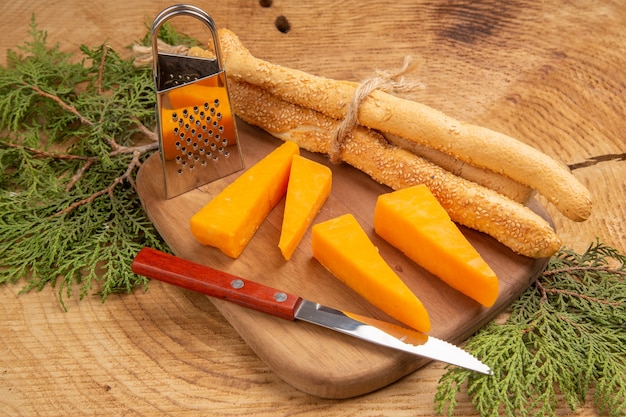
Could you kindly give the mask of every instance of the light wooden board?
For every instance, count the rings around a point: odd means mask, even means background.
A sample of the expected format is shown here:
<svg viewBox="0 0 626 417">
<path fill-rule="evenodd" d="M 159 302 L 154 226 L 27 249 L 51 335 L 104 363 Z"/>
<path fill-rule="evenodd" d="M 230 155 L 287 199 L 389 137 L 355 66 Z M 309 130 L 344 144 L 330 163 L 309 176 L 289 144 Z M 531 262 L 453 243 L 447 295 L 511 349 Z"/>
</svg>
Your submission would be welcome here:
<svg viewBox="0 0 626 417">
<path fill-rule="evenodd" d="M 137 177 L 138 192 L 150 219 L 176 255 L 272 286 L 330 306 L 387 320 L 392 320 L 337 280 L 312 257 L 309 229 L 290 261 L 285 261 L 277 248 L 285 199 L 275 207 L 239 258 L 235 260 L 224 255 L 217 249 L 203 246 L 194 239 L 189 228 L 189 218 L 238 175 L 233 175 L 169 200 L 165 198 L 161 160 L 155 153 L 144 164 Z M 320 397 L 343 398 L 364 394 L 387 385 L 424 365 L 428 361 L 365 342 L 305 323 L 286 321 L 219 300 L 211 299 L 217 308 L 255 352 L 279 377 L 300 390 Z M 376 235 L 373 230 L 373 213 L 377 196 L 390 190 L 351 166 L 330 164 L 325 156 L 302 151 L 304 156 L 329 165 L 333 171 L 333 187 L 330 198 L 314 221 L 318 222 L 349 212 L 354 214 L 387 261 L 424 303 L 431 317 L 432 335 L 457 343 L 465 339 L 519 296 L 545 267 L 546 260 L 536 260 L 517 255 L 487 235 L 465 228 L 461 229 L 500 277 L 500 296 L 495 306 L 488 310 L 456 291 L 415 264 Z M 282 143 L 264 132 L 239 121 L 239 134 L 246 166 L 250 166 Z M 534 202 L 534 210 L 547 217 L 542 207 Z"/>
</svg>

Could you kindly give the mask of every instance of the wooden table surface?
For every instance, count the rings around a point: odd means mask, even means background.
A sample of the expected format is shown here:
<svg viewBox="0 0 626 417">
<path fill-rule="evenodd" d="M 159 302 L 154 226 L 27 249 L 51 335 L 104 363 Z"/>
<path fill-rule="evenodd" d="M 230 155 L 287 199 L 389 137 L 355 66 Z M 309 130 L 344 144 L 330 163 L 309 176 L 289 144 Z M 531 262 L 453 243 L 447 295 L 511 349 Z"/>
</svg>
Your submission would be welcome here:
<svg viewBox="0 0 626 417">
<path fill-rule="evenodd" d="M 588 222 L 574 223 L 547 207 L 566 246 L 581 251 L 598 238 L 626 253 L 626 161 L 626 34 L 626 3 L 621 1 L 557 0 L 531 1 L 361 0 L 289 2 L 276 1 L 220 1 L 195 3 L 212 14 L 218 26 L 232 29 L 256 56 L 320 75 L 358 81 L 378 69 L 397 69 L 407 54 L 424 60 L 417 76 L 424 86 L 414 98 L 467 122 L 487 126 L 523 140 L 572 167 L 574 173 L 592 192 L 595 208 Z M 21 285 L 0 286 L 0 415 L 14 416 L 53 415 L 259 415 L 400 416 L 433 415 L 433 397 L 444 366 L 436 362 L 377 392 L 347 400 L 324 400 L 296 391 L 269 371 L 205 297 L 152 281 L 149 291 L 110 297 L 103 305 L 97 296 L 79 301 L 76 296 L 66 301 L 69 312 L 62 311 L 54 288 L 18 296 Z M 29 0 L 3 2 L 0 6 L 0 65 L 6 65 L 5 52 L 28 39 L 28 27 L 33 12 L 40 28 L 48 31 L 50 42 L 59 42 L 61 50 L 76 52 L 81 43 L 93 46 L 106 42 L 126 55 L 125 46 L 142 37 L 155 14 L 171 3 L 160 0 L 87 2 L 74 0 L 40 2 Z M 467 398 L 461 397 L 456 415 L 477 415 Z M 577 415 L 596 415 L 590 405 Z M 560 412 L 570 414 L 564 404 Z"/>
</svg>

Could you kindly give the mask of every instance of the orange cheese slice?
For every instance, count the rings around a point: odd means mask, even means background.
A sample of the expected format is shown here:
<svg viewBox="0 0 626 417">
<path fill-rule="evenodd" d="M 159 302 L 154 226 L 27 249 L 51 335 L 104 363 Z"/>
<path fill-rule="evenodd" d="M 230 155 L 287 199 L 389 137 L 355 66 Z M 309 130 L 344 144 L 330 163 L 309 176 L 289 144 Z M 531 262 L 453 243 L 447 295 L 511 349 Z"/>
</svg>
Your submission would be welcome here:
<svg viewBox="0 0 626 417">
<path fill-rule="evenodd" d="M 492 306 L 498 297 L 498 277 L 462 233 L 427 187 L 423 185 L 417 185 L 379 196 L 375 207 L 374 226 L 376 233 L 392 245 L 402 251 L 412 260 L 444 281 L 452 287 L 487 307 Z"/>
<path fill-rule="evenodd" d="M 289 260 L 310 225 L 327 199 L 331 191 L 332 173 L 328 167 L 298 155 L 294 155 L 291 167 L 285 205 L 284 215 L 279 243 L 279 247 L 285 259 Z"/>
<path fill-rule="evenodd" d="M 242 252 L 256 231 L 272 209 L 286 193 L 291 165 L 294 154 L 299 154 L 299 147 L 293 142 L 286 142 L 247 170 L 203 207 L 200 211 L 193 215 L 190 221 L 191 231 L 195 238 L 202 244 L 216 247 L 232 258 L 237 258 Z"/>
<path fill-rule="evenodd" d="M 386 262 L 379 253 L 376 247 L 351 213 L 312 226 L 312 242 L 313 256 L 336 277 L 371 303 L 395 319 L 419 331 L 426 332 L 430 331 L 430 321 L 429 316 L 423 304 Z"/>
</svg>

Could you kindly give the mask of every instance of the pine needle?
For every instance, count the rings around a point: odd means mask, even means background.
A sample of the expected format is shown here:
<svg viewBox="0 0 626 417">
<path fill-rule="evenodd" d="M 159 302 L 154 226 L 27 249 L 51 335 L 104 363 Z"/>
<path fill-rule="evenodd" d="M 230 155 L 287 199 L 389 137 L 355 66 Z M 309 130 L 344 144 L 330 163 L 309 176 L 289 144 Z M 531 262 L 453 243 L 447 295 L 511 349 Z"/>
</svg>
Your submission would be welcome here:
<svg viewBox="0 0 626 417">
<path fill-rule="evenodd" d="M 561 398 L 573 412 L 583 405 L 592 389 L 594 405 L 600 413 L 611 416 L 623 416 L 626 412 L 626 257 L 615 249 L 596 242 L 583 255 L 564 248 L 552 258 L 543 274 L 510 308 L 511 314 L 504 324 L 491 323 L 482 329 L 467 342 L 466 349 L 480 358 L 494 370 L 494 376 L 483 376 L 458 368 L 451 368 L 442 376 L 435 398 L 436 412 L 452 415 L 456 404 L 456 395 L 465 387 L 477 410 L 484 416 L 554 416 Z"/>
<path fill-rule="evenodd" d="M 139 249 L 146 245 L 168 250 L 143 211 L 134 186 L 135 175 L 142 162 L 157 147 L 153 132 L 155 97 L 150 69 L 135 66 L 131 60 L 124 60 L 105 44 L 94 48 L 81 45 L 82 61 L 76 64 L 69 54 L 60 53 L 58 46 L 47 46 L 47 33 L 39 30 L 33 16 L 30 31 L 32 39 L 8 54 L 8 66 L 0 69 L 0 258 L 0 283 L 27 282 L 21 291 L 40 290 L 48 285 L 56 287 L 61 304 L 76 288 L 82 297 L 97 293 L 104 301 L 111 293 L 128 292 L 147 283 L 146 279 L 131 273 L 130 263 Z"/>
</svg>

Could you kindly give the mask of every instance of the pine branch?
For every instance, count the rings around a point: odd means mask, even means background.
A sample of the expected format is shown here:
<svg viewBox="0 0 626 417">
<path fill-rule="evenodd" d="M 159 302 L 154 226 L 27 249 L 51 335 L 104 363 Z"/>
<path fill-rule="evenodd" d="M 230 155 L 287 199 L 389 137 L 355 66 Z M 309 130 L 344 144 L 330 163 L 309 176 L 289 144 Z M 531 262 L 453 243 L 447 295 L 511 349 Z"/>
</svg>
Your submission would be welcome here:
<svg viewBox="0 0 626 417">
<path fill-rule="evenodd" d="M 97 198 L 107 193 L 113 200 L 114 196 L 113 192 L 115 187 L 124 181 L 128 181 L 132 185 L 135 190 L 136 188 L 132 175 L 135 169 L 141 165 L 140 158 L 141 154 L 138 150 L 133 153 L 133 158 L 129 164 L 126 171 L 120 176 L 115 178 L 109 186 L 95 192 L 88 197 L 73 203 L 64 209 L 54 214 L 53 216 L 60 216 L 69 213 L 76 208 L 82 205 L 92 203 Z M 85 170 L 79 170 L 82 174 Z"/>
<path fill-rule="evenodd" d="M 61 108 L 70 113 L 76 116 L 80 121 L 80 122 L 91 126 L 93 122 L 87 119 L 78 112 L 75 107 L 70 105 L 66 103 L 62 100 L 56 95 L 48 93 L 43 90 L 37 86 L 33 85 L 28 85 L 27 83 L 23 83 L 24 86 L 33 90 L 37 94 L 41 96 L 49 99 L 53 101 L 58 104 Z"/>
<path fill-rule="evenodd" d="M 594 389 L 594 404 L 599 412 L 612 416 L 622 416 L 626 411 L 626 264 L 626 255 L 596 241 L 583 255 L 564 249 L 552 258 L 543 274 L 511 307 L 511 314 L 504 324 L 490 323 L 468 341 L 466 348 L 494 369 L 494 377 L 482 376 L 457 368 L 451 368 L 442 376 L 435 398 L 437 412 L 452 415 L 458 393 L 465 387 L 478 411 L 484 416 L 554 416 L 561 397 L 573 411 L 584 404 L 590 391 Z"/>
<path fill-rule="evenodd" d="M 38 30 L 33 17 L 31 24 L 32 40 L 8 53 L 8 66 L 0 70 L 0 233 L 4 237 L 0 243 L 0 283 L 27 282 L 22 291 L 57 286 L 61 305 L 78 286 L 81 298 L 91 293 L 99 294 L 104 302 L 109 294 L 147 285 L 146 280 L 132 273 L 129 265 L 137 251 L 144 245 L 167 249 L 143 211 L 135 189 L 135 176 L 144 159 L 158 147 L 153 129 L 155 97 L 150 70 L 134 66 L 132 60 L 124 60 L 105 44 L 96 48 L 80 47 L 84 58 L 80 64 L 73 63 L 69 56 L 46 44 L 47 33 Z"/>
<path fill-rule="evenodd" d="M 66 153 L 52 152 L 30 147 L 8 142 L 2 142 L 1 145 L 12 148 L 25 150 L 33 154 L 33 156 L 46 158 L 57 159 L 80 160 L 87 161 L 87 162 L 98 159 L 95 157 L 91 157 Z"/>
</svg>

